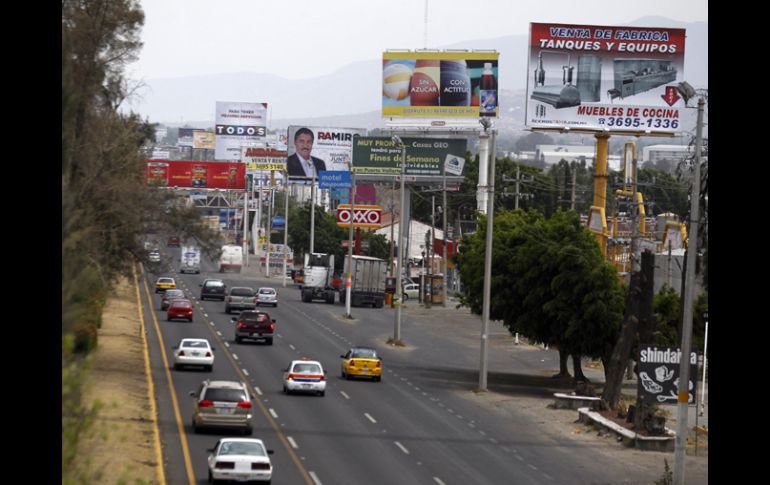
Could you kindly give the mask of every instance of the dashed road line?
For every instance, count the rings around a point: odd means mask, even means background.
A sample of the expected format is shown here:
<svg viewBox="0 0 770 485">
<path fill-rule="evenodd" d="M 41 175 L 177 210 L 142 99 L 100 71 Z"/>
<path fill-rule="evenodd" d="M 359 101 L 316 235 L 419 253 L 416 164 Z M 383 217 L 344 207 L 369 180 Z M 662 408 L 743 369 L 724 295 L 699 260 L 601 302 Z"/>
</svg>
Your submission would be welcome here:
<svg viewBox="0 0 770 485">
<path fill-rule="evenodd" d="M 437 484 L 442 485 L 447 485 L 444 482 L 437 477 L 434 476 L 433 479 Z"/>
<path fill-rule="evenodd" d="M 289 344 L 289 347 L 292 349 L 290 350 L 295 350 L 297 349 L 293 346 L 295 345 Z"/>
<path fill-rule="evenodd" d="M 322 483 L 315 473 L 316 472 L 310 471 L 308 473 L 315 483 L 317 485 L 322 485 Z"/>
<path fill-rule="evenodd" d="M 516 454 L 514 455 L 518 460 L 523 461 L 525 460 L 520 456 L 521 455 Z"/>
<path fill-rule="evenodd" d="M 248 371 L 244 368 L 241 369 L 244 374 L 248 376 L 249 375 Z"/>
<path fill-rule="evenodd" d="M 372 416 L 367 413 L 364 413 L 364 414 L 371 422 L 376 424 L 377 422 Z"/>
<path fill-rule="evenodd" d="M 220 331 L 216 331 L 217 335 L 221 337 L 222 337 L 222 333 Z"/>
<path fill-rule="evenodd" d="M 547 474 L 543 473 L 543 476 L 547 479 L 551 481 L 555 480 L 550 476 Z"/>
<path fill-rule="evenodd" d="M 277 419 L 278 417 L 278 416 L 273 408 L 269 408 L 269 411 L 272 416 Z"/>
<path fill-rule="evenodd" d="M 287 436 L 287 440 L 294 449 L 298 449 L 298 446 L 294 439 L 290 436 Z"/>
<path fill-rule="evenodd" d="M 494 444 L 498 444 L 498 441 L 494 438 L 489 438 L 489 441 Z"/>
<path fill-rule="evenodd" d="M 224 342 L 224 345 L 229 348 L 230 346 L 231 345 L 227 342 Z"/>
<path fill-rule="evenodd" d="M 409 450 L 402 445 L 402 444 L 397 441 L 394 441 L 394 444 L 404 453 L 408 455 L 409 454 Z"/>
<path fill-rule="evenodd" d="M 258 395 L 262 396 L 263 394 L 261 390 L 258 386 L 254 386 L 254 388 Z"/>
<path fill-rule="evenodd" d="M 349 395 L 347 395 L 344 391 L 340 391 L 340 392 L 343 396 L 344 397 L 349 400 L 350 399 Z"/>
<path fill-rule="evenodd" d="M 539 469 L 535 466 L 529 463 L 528 462 L 527 466 L 536 471 Z"/>
</svg>

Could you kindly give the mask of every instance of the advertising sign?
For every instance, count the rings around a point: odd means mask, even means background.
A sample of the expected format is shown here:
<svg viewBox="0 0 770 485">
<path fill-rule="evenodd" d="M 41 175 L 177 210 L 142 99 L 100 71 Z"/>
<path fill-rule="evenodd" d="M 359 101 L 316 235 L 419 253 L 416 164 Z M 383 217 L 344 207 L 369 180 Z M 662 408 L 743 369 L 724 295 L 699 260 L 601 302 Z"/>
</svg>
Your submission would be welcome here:
<svg viewBox="0 0 770 485">
<path fill-rule="evenodd" d="M 242 149 L 241 159 L 246 165 L 247 171 L 251 172 L 264 170 L 269 171 L 273 170 L 282 171 L 286 169 L 286 164 L 287 152 L 284 150 L 279 150 L 272 148 L 244 147 Z"/>
<path fill-rule="evenodd" d="M 407 176 L 425 175 L 430 176 L 443 176 L 443 168 L 447 160 L 459 159 L 464 161 L 467 144 L 466 139 L 410 138 L 401 138 L 406 145 L 405 172 Z M 355 137 L 353 149 L 353 169 L 356 174 L 386 174 L 399 175 L 402 155 L 400 146 L 394 144 L 391 138 L 379 137 Z M 457 175 L 457 166 L 461 175 L 464 165 L 459 164 L 446 174 Z"/>
<path fill-rule="evenodd" d="M 323 171 L 319 173 L 319 188 L 351 188 L 352 184 L 351 175 L 349 171 Z"/>
<path fill-rule="evenodd" d="M 638 385 L 645 399 L 662 404 L 677 404 L 677 394 L 678 390 L 681 352 L 679 348 L 660 348 L 647 345 L 640 348 L 639 379 Z M 691 352 L 690 356 L 689 387 L 689 404 L 694 404 L 696 400 L 697 356 L 696 352 Z"/>
<path fill-rule="evenodd" d="M 354 205 L 353 227 L 374 228 L 381 228 L 381 207 L 376 205 Z M 349 204 L 340 204 L 337 209 L 337 225 L 340 227 L 350 227 L 350 223 L 351 213 Z"/>
<path fill-rule="evenodd" d="M 246 146 L 265 139 L 266 135 L 267 115 L 267 103 L 220 102 L 216 101 L 215 134 L 216 138 L 215 159 L 236 161 L 241 159 L 241 147 Z"/>
<path fill-rule="evenodd" d="M 526 126 L 534 128 L 564 128 L 618 132 L 661 132 L 672 133 L 680 130 L 681 112 L 685 104 L 675 88 L 684 78 L 685 29 L 554 24 L 531 23 L 527 83 Z"/>
<path fill-rule="evenodd" d="M 286 161 L 289 179 L 300 183 L 308 183 L 313 176 L 313 166 L 315 169 L 317 179 L 319 171 L 349 171 L 352 158 L 353 136 L 366 134 L 366 129 L 328 128 L 297 126 L 288 126 L 288 157 Z"/>
<path fill-rule="evenodd" d="M 498 94 L 498 64 L 499 52 L 384 52 L 383 57 L 382 111 L 383 117 L 440 118 L 497 117 L 499 113 Z"/>
<path fill-rule="evenodd" d="M 246 186 L 245 173 L 245 164 L 239 163 L 192 161 L 150 160 L 147 164 L 147 177 L 148 185 L 164 187 L 223 189 L 229 189 L 244 190 Z M 166 171 L 165 184 L 163 172 Z"/>
<path fill-rule="evenodd" d="M 193 133 L 193 149 L 215 149 L 215 134 L 211 132 L 201 131 L 195 130 Z"/>
<path fill-rule="evenodd" d="M 195 130 L 192 128 L 178 128 L 178 138 L 177 145 L 181 147 L 193 147 L 193 134 Z"/>
</svg>

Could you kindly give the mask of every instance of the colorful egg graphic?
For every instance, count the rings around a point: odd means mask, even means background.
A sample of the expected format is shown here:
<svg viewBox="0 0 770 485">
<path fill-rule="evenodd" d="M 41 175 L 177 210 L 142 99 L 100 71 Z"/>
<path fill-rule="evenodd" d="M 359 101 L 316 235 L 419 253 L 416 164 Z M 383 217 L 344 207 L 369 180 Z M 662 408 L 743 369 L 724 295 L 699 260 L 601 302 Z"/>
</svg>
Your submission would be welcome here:
<svg viewBox="0 0 770 485">
<path fill-rule="evenodd" d="M 398 63 L 391 63 L 384 68 L 383 75 L 383 95 L 392 100 L 400 101 L 406 98 L 409 94 L 409 89 L 412 72 L 408 66 Z"/>
<path fill-rule="evenodd" d="M 440 60 L 417 60 L 415 66 L 415 70 L 410 82 L 410 98 L 412 106 L 439 106 L 439 100 Z"/>
</svg>

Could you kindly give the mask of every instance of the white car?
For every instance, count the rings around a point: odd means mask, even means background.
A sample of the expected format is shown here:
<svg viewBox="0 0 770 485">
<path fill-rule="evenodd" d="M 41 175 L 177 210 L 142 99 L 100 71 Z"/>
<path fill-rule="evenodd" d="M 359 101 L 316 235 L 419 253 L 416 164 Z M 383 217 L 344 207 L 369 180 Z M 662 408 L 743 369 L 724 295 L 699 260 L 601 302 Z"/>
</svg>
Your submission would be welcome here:
<svg viewBox="0 0 770 485">
<path fill-rule="evenodd" d="M 293 392 L 307 392 L 316 393 L 321 396 L 325 396 L 326 378 L 326 374 L 320 362 L 306 359 L 292 361 L 289 367 L 284 370 L 283 381 L 284 381 L 283 388 L 284 393 L 289 394 Z"/>
<path fill-rule="evenodd" d="M 211 371 L 214 363 L 214 349 L 206 339 L 190 338 L 186 338 L 181 340 L 179 344 L 173 347 L 174 351 L 174 369 L 177 370 L 184 366 L 190 365 L 203 366 L 206 371 Z"/>
<path fill-rule="evenodd" d="M 414 283 L 406 284 L 403 288 L 404 299 L 405 301 L 411 298 L 418 299 L 419 297 L 419 285 Z"/>
<path fill-rule="evenodd" d="M 249 438 L 222 438 L 216 444 L 214 448 L 206 450 L 210 453 L 208 457 L 208 480 L 210 484 L 218 480 L 232 480 L 240 482 L 247 481 L 257 481 L 270 483 L 273 469 L 269 455 L 273 454 L 274 450 L 267 450 L 262 440 Z"/>
<path fill-rule="evenodd" d="M 256 305 L 258 306 L 263 304 L 270 305 L 277 307 L 278 302 L 278 298 L 277 293 L 275 289 L 270 287 L 263 287 L 258 289 L 257 296 L 257 301 Z"/>
</svg>

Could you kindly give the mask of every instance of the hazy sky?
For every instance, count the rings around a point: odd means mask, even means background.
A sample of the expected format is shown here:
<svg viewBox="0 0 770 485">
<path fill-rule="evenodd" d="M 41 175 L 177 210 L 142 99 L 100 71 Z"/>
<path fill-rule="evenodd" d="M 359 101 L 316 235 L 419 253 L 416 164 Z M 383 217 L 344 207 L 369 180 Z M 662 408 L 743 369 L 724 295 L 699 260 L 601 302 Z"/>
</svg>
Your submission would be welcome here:
<svg viewBox="0 0 770 485">
<path fill-rule="evenodd" d="M 647 16 L 660 16 L 683 22 L 708 21 L 708 0 L 646 0 L 631 2 L 610 0 L 428 0 L 427 46 L 425 42 L 425 0 L 139 0 L 146 15 L 142 38 L 144 44 L 138 61 L 128 66 L 128 75 L 137 80 L 219 73 L 246 72 L 265 72 L 292 79 L 307 78 L 327 74 L 351 62 L 379 58 L 385 49 L 436 48 L 461 41 L 528 33 L 529 22 L 619 25 Z"/>
</svg>

